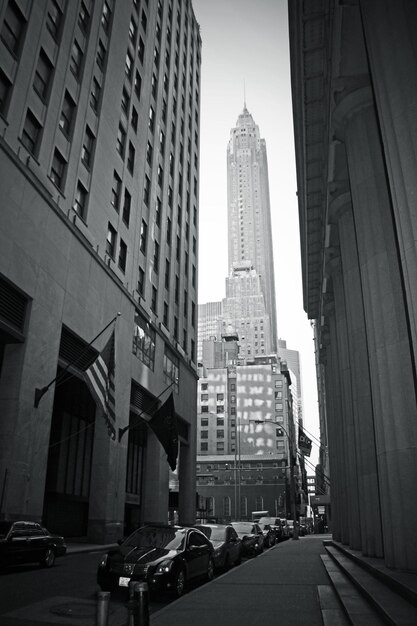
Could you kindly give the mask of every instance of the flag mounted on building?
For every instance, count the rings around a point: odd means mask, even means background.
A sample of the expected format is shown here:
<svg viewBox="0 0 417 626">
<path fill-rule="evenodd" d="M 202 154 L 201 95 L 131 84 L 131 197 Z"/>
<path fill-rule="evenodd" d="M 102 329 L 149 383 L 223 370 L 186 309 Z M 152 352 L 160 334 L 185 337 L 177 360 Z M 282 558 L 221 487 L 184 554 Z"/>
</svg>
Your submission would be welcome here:
<svg viewBox="0 0 417 626">
<path fill-rule="evenodd" d="M 116 435 L 115 394 L 115 331 L 113 330 L 111 336 L 103 349 L 89 368 L 84 373 L 84 379 L 97 404 L 102 408 L 108 429 L 109 434 L 114 440 Z"/>
<path fill-rule="evenodd" d="M 302 454 L 309 457 L 311 453 L 312 440 L 307 437 L 304 432 L 302 428 L 299 426 L 298 441 L 298 446 Z"/>
<path fill-rule="evenodd" d="M 167 454 L 167 460 L 173 472 L 176 468 L 176 464 L 178 455 L 178 435 L 177 418 L 175 412 L 173 393 L 171 393 L 165 402 L 153 415 L 148 424 L 155 434 Z"/>
</svg>

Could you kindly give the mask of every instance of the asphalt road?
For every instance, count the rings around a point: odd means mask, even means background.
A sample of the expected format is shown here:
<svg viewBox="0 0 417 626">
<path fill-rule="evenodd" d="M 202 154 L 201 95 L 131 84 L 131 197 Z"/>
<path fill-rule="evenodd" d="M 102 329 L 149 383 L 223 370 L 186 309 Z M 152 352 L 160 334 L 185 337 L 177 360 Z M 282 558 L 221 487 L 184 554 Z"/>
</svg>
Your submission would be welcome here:
<svg viewBox="0 0 417 626">
<path fill-rule="evenodd" d="M 37 626 L 43 624 L 66 624 L 70 626 L 95 626 L 96 602 L 98 587 L 96 581 L 96 571 L 103 552 L 68 555 L 57 559 L 54 566 L 48 570 L 35 565 L 24 565 L 12 568 L 0 575 L 0 626 Z M 110 623 L 115 626 L 127 624 L 127 589 L 111 595 L 110 608 Z M 173 599 L 168 596 L 159 596 L 150 598 L 150 614 L 167 605 Z"/>
</svg>

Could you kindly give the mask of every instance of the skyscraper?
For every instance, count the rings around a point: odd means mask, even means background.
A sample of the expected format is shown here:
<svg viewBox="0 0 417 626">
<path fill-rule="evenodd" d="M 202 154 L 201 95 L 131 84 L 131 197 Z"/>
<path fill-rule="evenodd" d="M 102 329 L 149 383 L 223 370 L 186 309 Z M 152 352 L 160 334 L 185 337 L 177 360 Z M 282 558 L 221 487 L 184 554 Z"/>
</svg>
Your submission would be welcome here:
<svg viewBox="0 0 417 626">
<path fill-rule="evenodd" d="M 228 203 L 228 251 L 229 271 L 231 276 L 244 266 L 250 265 L 259 277 L 260 289 L 264 299 L 266 315 L 269 317 L 270 337 L 267 342 L 275 354 L 277 350 L 277 329 L 273 255 L 271 224 L 267 157 L 265 140 L 260 137 L 259 127 L 254 121 L 245 104 L 243 111 L 239 116 L 235 127 L 231 130 L 227 153 Z"/>
<path fill-rule="evenodd" d="M 166 522 L 168 511 L 168 467 L 159 443 L 142 418 L 149 418 L 166 391 L 173 391 L 181 438 L 179 510 L 183 522 L 193 522 L 195 505 L 195 455 L 198 199 L 199 127 L 201 37 L 190 0 L 123 0 L 104 0 L 3 0 L 0 4 L 0 271 L 0 462 L 1 517 L 44 519 L 50 528 L 71 536 L 86 535 L 96 541 L 112 541 L 123 535 L 123 527 L 134 527 L 147 518 Z M 115 336 L 115 384 L 116 426 L 125 432 L 123 439 L 109 440 L 103 419 L 84 382 L 83 373 L 106 343 L 108 335 L 88 344 L 120 310 Z M 46 386 L 57 374 L 61 377 L 34 408 L 34 388 Z M 71 376 L 60 376 L 69 363 Z"/>
</svg>

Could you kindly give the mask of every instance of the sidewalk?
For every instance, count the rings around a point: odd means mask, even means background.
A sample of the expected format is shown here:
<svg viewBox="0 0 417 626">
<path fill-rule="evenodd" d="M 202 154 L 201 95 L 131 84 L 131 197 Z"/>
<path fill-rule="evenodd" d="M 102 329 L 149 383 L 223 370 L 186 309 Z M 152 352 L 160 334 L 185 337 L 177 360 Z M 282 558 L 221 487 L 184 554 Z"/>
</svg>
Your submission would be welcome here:
<svg viewBox="0 0 417 626">
<path fill-rule="evenodd" d="M 211 582 L 196 589 L 152 615 L 150 620 L 151 626 L 183 626 L 187 624 L 205 626 L 323 626 L 324 616 L 319 594 L 322 598 L 330 593 L 331 584 L 319 554 L 324 554 L 323 539 L 332 537 L 329 535 L 309 535 L 296 541 L 290 540 L 279 544 L 256 558 L 247 561 Z M 339 610 L 333 601 L 333 620 L 324 623 L 341 624 L 337 617 Z M 327 610 L 326 617 L 331 617 Z"/>
</svg>

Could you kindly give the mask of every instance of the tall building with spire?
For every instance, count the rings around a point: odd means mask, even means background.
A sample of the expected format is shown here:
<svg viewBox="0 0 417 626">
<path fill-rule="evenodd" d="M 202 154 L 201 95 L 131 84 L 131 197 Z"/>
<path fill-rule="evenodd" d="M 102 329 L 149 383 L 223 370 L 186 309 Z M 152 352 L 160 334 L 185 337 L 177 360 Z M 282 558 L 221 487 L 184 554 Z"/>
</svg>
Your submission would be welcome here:
<svg viewBox="0 0 417 626">
<path fill-rule="evenodd" d="M 277 330 L 274 273 L 269 191 L 267 156 L 265 140 L 261 138 L 259 128 L 248 111 L 245 102 L 243 111 L 239 116 L 235 127 L 231 130 L 227 153 L 228 205 L 228 254 L 230 282 L 242 275 L 242 280 L 247 280 L 246 272 L 239 272 L 239 268 L 249 265 L 249 271 L 253 269 L 259 278 L 260 293 L 263 297 L 265 312 L 259 319 L 268 318 L 270 337 L 264 339 L 274 354 L 277 350 Z M 235 320 L 240 325 L 241 320 Z M 226 299 L 230 296 L 226 292 Z"/>
</svg>

